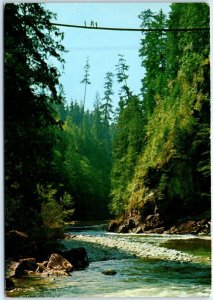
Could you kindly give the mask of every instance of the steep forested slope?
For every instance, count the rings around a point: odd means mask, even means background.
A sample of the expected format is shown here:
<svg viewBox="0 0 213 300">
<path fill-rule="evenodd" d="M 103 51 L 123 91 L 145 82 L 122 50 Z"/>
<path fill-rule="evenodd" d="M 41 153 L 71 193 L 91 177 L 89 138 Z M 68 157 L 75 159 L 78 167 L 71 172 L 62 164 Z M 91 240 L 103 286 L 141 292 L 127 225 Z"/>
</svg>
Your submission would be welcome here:
<svg viewBox="0 0 213 300">
<path fill-rule="evenodd" d="M 210 122 L 209 35 L 209 30 L 196 30 L 194 31 L 150 31 L 143 34 L 141 41 L 140 57 L 146 70 L 145 76 L 142 80 L 142 97 L 136 110 L 131 109 L 135 98 L 130 98 L 120 111 L 120 117 L 117 124 L 117 135 L 121 137 L 114 141 L 114 161 L 112 177 L 112 200 L 111 207 L 116 216 L 138 214 L 141 218 L 142 222 L 146 222 L 146 218 L 152 215 L 155 220 L 152 226 L 169 226 L 179 221 L 191 218 L 195 219 L 209 217 L 210 209 Z M 142 21 L 142 27 L 155 28 L 209 28 L 209 7 L 205 4 L 188 4 L 172 4 L 170 14 L 168 18 L 161 12 L 156 14 L 148 10 L 144 12 L 139 16 Z M 123 150 L 117 156 L 118 148 Z M 141 135 L 133 135 L 138 130 Z M 124 124 L 128 127 L 124 130 Z"/>
</svg>

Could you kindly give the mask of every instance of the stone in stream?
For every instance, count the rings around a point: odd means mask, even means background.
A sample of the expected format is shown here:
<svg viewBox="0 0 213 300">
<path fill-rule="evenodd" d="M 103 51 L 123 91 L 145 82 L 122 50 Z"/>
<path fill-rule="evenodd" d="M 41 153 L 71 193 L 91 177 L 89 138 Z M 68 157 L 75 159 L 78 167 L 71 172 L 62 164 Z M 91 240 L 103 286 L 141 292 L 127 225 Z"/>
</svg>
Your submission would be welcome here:
<svg viewBox="0 0 213 300">
<path fill-rule="evenodd" d="M 52 271 L 57 271 L 56 274 L 59 271 L 64 271 L 62 272 L 63 274 L 61 275 L 65 275 L 65 274 L 70 272 L 73 271 L 73 266 L 69 261 L 59 254 L 54 253 L 54 254 L 51 255 L 47 265 L 47 270 L 50 270 L 52 274 L 53 273 L 55 273 Z"/>
<path fill-rule="evenodd" d="M 70 275 L 69 272 L 73 271 L 73 266 L 69 261 L 59 254 L 54 253 L 50 257 L 49 262 L 45 261 L 42 263 L 38 263 L 35 258 L 29 258 L 21 259 L 17 262 L 13 261 L 8 261 L 6 264 L 6 276 L 7 278 L 12 277 L 19 278 L 17 277 L 28 276 L 38 276 L 39 272 L 43 276 L 48 276 L 52 275 L 55 276 L 59 276 Z M 8 279 L 7 282 L 9 282 Z"/>
<path fill-rule="evenodd" d="M 61 254 L 73 265 L 74 269 L 78 270 L 83 269 L 85 269 L 89 264 L 88 256 L 85 248 L 83 247 L 77 247 L 79 248 L 75 248 L 65 251 L 64 250 Z"/>
<path fill-rule="evenodd" d="M 6 276 L 15 277 L 19 277 L 27 275 L 28 271 L 32 271 L 35 272 L 38 266 L 35 258 L 26 258 L 24 259 L 20 259 L 19 262 L 11 261 L 7 263 L 6 264 Z"/>
<path fill-rule="evenodd" d="M 118 273 L 116 271 L 111 269 L 108 269 L 103 271 L 102 270 L 102 274 L 107 275 L 115 275 Z"/>
</svg>

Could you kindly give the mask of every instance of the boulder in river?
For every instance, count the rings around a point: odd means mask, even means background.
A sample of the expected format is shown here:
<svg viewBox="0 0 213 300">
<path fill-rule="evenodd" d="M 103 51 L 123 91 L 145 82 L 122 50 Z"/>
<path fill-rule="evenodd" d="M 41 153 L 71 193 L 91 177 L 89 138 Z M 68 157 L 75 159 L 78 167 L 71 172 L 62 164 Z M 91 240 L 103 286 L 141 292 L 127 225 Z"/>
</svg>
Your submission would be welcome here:
<svg viewBox="0 0 213 300">
<path fill-rule="evenodd" d="M 73 271 L 73 266 L 69 261 L 59 254 L 54 253 L 54 254 L 51 255 L 47 265 L 47 269 L 49 270 L 60 271 L 65 271 L 63 272 L 68 273 L 72 271 Z"/>
<path fill-rule="evenodd" d="M 6 264 L 6 277 L 8 278 L 13 277 L 17 278 L 19 277 L 33 275 L 33 276 L 37 276 L 42 273 L 42 276 L 51 276 L 49 275 L 59 276 L 70 275 L 69 272 L 73 271 L 73 266 L 69 261 L 59 254 L 54 253 L 50 257 L 49 261 L 45 261 L 42 263 L 38 263 L 35 258 L 29 258 L 21 259 L 17 262 L 18 261 L 7 261 Z"/>
<path fill-rule="evenodd" d="M 89 264 L 88 256 L 85 248 L 83 247 L 77 247 L 79 248 L 75 248 L 65 251 L 62 252 L 63 257 L 67 259 L 72 265 L 74 269 L 78 269 L 77 270 L 86 268 Z"/>
<path fill-rule="evenodd" d="M 6 276 L 13 277 L 19 277 L 27 275 L 29 271 L 31 271 L 35 272 L 38 266 L 35 258 L 24 258 L 26 259 L 21 259 L 17 262 L 18 261 L 8 261 L 6 264 Z"/>
</svg>

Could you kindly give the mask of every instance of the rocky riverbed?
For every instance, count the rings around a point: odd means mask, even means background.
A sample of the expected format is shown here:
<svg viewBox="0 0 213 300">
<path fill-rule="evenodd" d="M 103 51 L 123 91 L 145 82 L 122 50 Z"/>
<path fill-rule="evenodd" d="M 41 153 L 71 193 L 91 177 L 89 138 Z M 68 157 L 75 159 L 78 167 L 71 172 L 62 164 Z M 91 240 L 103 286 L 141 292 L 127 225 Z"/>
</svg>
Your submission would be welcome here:
<svg viewBox="0 0 213 300">
<path fill-rule="evenodd" d="M 108 258 L 111 254 L 111 259 L 125 258 L 132 256 L 142 258 L 152 258 L 163 259 L 171 261 L 189 262 L 194 261 L 192 262 L 199 261 L 199 258 L 189 254 L 179 251 L 173 249 L 169 249 L 144 242 L 143 243 L 124 240 L 120 237 L 119 238 L 114 236 L 110 237 L 93 236 L 85 235 L 67 235 L 66 241 L 71 240 L 73 245 L 78 246 L 82 243 L 86 243 L 89 254 L 93 244 L 96 248 L 96 256 L 97 254 L 97 247 L 99 247 L 101 251 L 105 250 L 105 254 Z M 62 243 L 66 246 L 66 242 Z"/>
</svg>

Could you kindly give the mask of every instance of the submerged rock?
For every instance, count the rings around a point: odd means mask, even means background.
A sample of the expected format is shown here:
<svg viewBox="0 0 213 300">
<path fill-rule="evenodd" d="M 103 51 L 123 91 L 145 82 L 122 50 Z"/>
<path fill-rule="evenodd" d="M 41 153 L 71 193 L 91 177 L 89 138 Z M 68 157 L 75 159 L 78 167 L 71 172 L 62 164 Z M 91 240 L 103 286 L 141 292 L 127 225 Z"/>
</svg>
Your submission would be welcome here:
<svg viewBox="0 0 213 300">
<path fill-rule="evenodd" d="M 107 275 L 115 275 L 118 273 L 116 271 L 111 269 L 108 269 L 103 271 L 102 270 L 102 274 Z"/>
</svg>

